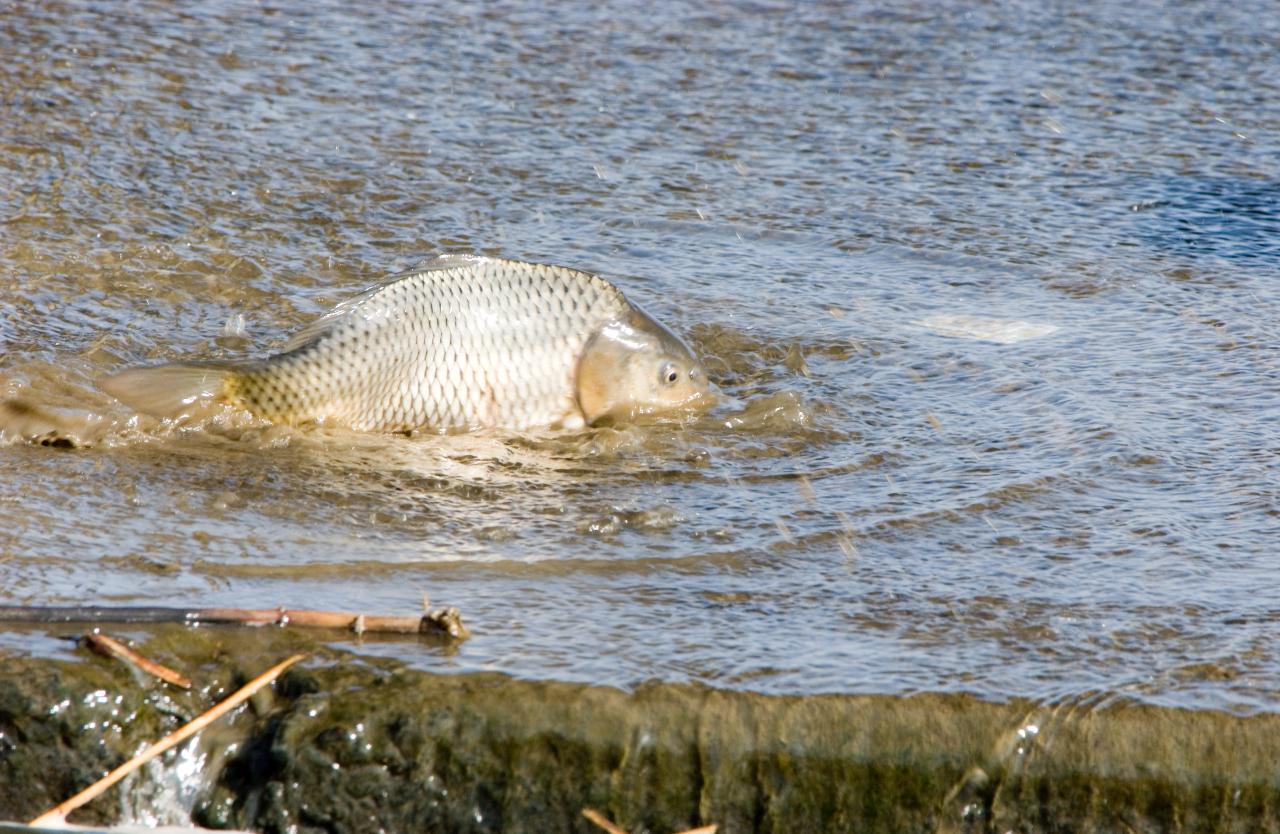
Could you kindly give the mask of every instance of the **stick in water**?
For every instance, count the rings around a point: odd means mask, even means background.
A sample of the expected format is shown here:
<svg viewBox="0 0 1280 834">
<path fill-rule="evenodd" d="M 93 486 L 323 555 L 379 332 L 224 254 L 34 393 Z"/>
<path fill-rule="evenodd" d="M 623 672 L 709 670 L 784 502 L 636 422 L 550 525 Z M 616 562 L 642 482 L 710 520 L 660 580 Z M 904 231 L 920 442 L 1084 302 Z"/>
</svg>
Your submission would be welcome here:
<svg viewBox="0 0 1280 834">
<path fill-rule="evenodd" d="M 258 676 L 225 700 L 160 741 L 152 745 L 84 790 L 29 822 L 29 826 L 38 827 L 43 825 L 62 826 L 65 822 L 66 815 L 100 795 L 126 776 L 159 755 L 199 732 L 208 725 L 247 700 L 260 689 L 269 684 L 288 667 L 305 657 L 305 655 L 294 655 Z"/>
<path fill-rule="evenodd" d="M 443 608 L 417 616 L 388 616 L 353 613 L 280 608 L 271 609 L 203 608 L 193 609 L 150 607 L 40 606 L 16 606 L 0 605 L 0 622 L 68 623 L 75 622 L 223 624 L 228 623 L 251 625 L 290 625 L 351 630 L 359 633 L 374 632 L 437 635 L 461 640 L 470 635 L 457 608 Z"/>
</svg>

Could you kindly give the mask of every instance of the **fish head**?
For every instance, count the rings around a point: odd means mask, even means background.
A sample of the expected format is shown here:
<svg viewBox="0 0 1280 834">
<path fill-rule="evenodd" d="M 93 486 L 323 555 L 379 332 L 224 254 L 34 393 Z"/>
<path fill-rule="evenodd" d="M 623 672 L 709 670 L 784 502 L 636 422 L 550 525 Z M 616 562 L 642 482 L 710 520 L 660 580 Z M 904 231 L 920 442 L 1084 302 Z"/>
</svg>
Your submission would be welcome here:
<svg viewBox="0 0 1280 834">
<path fill-rule="evenodd" d="M 576 385 L 579 405 L 587 422 L 592 424 L 601 419 L 632 420 L 643 416 L 706 408 L 714 403 L 715 395 L 700 362 L 683 340 L 632 304 L 628 313 L 603 325 L 587 343 L 578 363 Z"/>
</svg>

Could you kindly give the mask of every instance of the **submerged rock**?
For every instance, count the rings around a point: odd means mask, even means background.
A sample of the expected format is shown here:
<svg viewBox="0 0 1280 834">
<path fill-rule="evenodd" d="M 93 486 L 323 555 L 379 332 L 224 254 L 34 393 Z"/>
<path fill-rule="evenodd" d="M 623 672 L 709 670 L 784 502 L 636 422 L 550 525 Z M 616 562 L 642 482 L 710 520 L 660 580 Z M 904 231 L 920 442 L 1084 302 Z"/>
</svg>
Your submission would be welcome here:
<svg viewBox="0 0 1280 834">
<path fill-rule="evenodd" d="M 955 695 L 778 697 L 654 683 L 632 693 L 577 684 L 520 681 L 496 674 L 441 676 L 323 649 L 305 668 L 295 667 L 229 722 L 202 735 L 209 765 L 191 816 L 199 825 L 271 831 L 585 832 L 595 830 L 580 814 L 584 807 L 596 807 L 630 831 L 672 832 L 713 821 L 725 832 L 857 831 L 861 832 L 1254 831 L 1280 827 L 1280 778 L 1274 766 L 1280 726 L 1277 714 L 1246 717 L 1133 705 L 990 703 Z M 191 693 L 175 692 L 97 657 L 78 662 L 10 658 L 0 660 L 0 818 L 27 819 L 79 789 L 132 751 L 190 718 L 305 639 L 282 631 L 156 629 L 144 651 L 205 681 Z M 72 820 L 111 822 L 121 806 L 118 793 L 97 800 Z"/>
</svg>

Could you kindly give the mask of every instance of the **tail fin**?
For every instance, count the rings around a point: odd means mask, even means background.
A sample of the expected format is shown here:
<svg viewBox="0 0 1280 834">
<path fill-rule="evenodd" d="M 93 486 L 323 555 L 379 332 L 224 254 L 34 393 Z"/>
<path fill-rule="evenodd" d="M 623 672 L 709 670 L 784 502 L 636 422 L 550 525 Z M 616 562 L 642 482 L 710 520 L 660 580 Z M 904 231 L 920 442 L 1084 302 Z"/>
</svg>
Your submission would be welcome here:
<svg viewBox="0 0 1280 834">
<path fill-rule="evenodd" d="M 99 388 L 134 409 L 154 416 L 171 418 L 190 412 L 196 407 L 225 400 L 232 365 L 204 364 L 173 364 L 133 368 L 98 380 Z"/>
</svg>

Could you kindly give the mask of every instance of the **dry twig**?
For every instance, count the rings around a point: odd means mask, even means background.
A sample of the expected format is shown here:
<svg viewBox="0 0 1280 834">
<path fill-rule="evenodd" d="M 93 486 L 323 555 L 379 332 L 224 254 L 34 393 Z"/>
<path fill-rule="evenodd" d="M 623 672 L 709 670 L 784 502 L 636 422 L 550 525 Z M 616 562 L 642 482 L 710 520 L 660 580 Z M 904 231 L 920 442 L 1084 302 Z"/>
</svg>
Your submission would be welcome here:
<svg viewBox="0 0 1280 834">
<path fill-rule="evenodd" d="M 590 808 L 583 808 L 582 815 L 588 820 L 610 834 L 628 834 L 625 830 L 621 828 L 597 811 Z M 705 826 L 681 832 L 678 834 L 715 834 L 718 827 L 715 823 Z"/>
<path fill-rule="evenodd" d="M 594 824 L 610 834 L 628 834 L 625 830 L 619 827 L 601 814 L 593 809 L 585 807 L 582 811 L 582 815 Z"/>
<path fill-rule="evenodd" d="M 199 732 L 212 722 L 241 704 L 262 688 L 270 683 L 289 666 L 302 659 L 305 655 L 294 655 L 258 676 L 225 700 L 160 741 L 152 745 L 84 790 L 29 822 L 32 827 L 45 825 L 60 826 L 64 824 L 66 815 L 100 795 L 126 776 L 139 768 L 152 759 Z"/>
<path fill-rule="evenodd" d="M 85 634 L 83 641 L 93 650 L 105 656 L 120 659 L 133 665 L 145 672 L 166 682 L 184 689 L 190 689 L 192 684 L 190 679 L 173 670 L 145 657 L 114 638 L 99 632 L 92 632 Z"/>
</svg>

